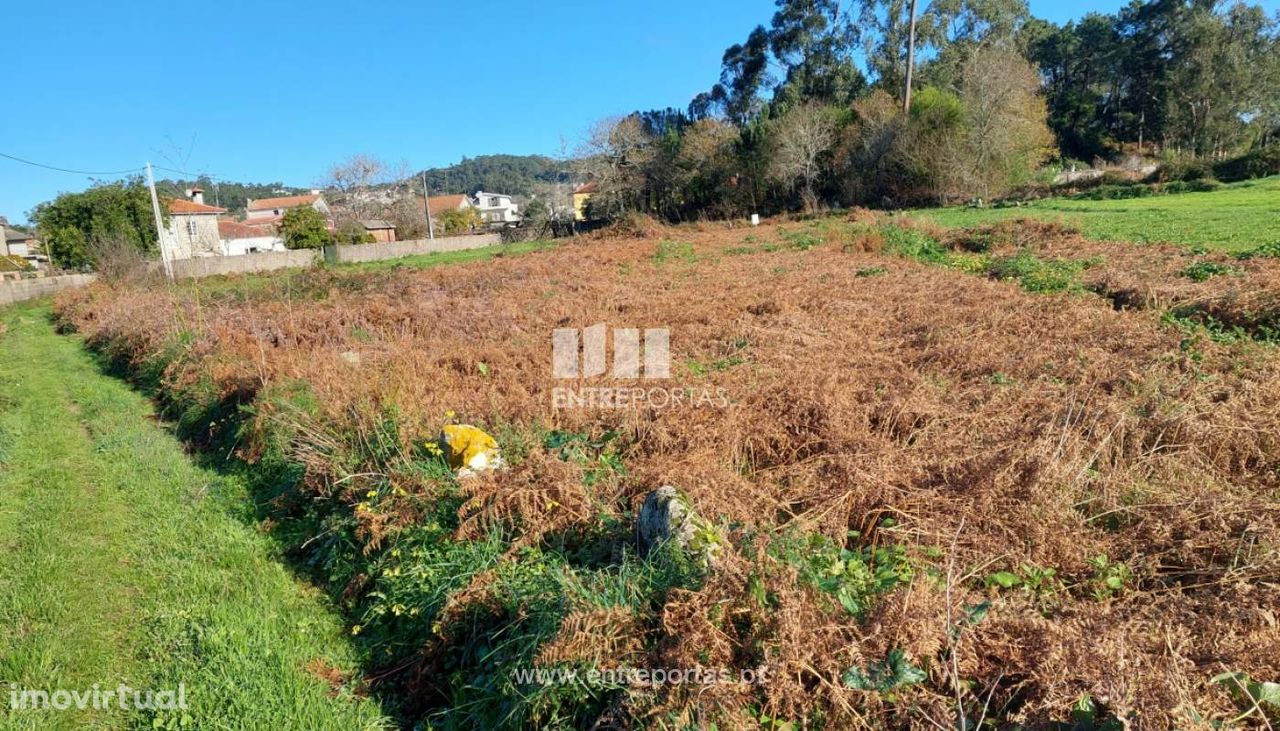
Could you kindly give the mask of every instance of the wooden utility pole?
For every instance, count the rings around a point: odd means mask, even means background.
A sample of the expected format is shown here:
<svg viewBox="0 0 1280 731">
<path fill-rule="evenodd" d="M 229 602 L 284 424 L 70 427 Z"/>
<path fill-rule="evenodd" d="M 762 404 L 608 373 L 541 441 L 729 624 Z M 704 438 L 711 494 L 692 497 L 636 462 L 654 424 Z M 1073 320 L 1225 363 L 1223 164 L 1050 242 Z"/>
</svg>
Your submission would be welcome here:
<svg viewBox="0 0 1280 731">
<path fill-rule="evenodd" d="M 903 102 L 903 114 L 908 114 L 910 110 L 913 77 L 916 28 L 917 0 L 910 0 L 910 14 L 907 61 Z"/>
</svg>

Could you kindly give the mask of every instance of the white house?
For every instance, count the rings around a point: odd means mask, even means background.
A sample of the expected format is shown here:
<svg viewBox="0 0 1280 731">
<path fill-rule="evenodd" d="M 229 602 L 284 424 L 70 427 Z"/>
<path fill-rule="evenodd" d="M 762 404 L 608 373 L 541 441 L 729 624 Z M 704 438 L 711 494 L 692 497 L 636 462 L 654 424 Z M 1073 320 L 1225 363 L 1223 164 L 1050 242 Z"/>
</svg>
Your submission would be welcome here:
<svg viewBox="0 0 1280 731">
<path fill-rule="evenodd" d="M 310 206 L 322 214 L 327 221 L 331 216 L 330 208 L 319 190 L 312 190 L 309 194 L 271 198 L 256 200 L 251 199 L 247 201 L 246 212 L 246 221 L 253 223 L 278 223 L 286 210 L 303 206 Z"/>
<path fill-rule="evenodd" d="M 522 218 L 518 211 L 518 205 L 513 203 L 511 195 L 491 193 L 480 191 L 475 194 L 475 204 L 482 220 L 491 225 L 514 225 L 520 223 Z"/>
<path fill-rule="evenodd" d="M 271 224 L 258 225 L 228 220 L 222 220 L 217 223 L 223 255 L 240 255 L 274 251 L 284 251 L 286 248 L 283 241 Z"/>
<path fill-rule="evenodd" d="M 213 256 L 223 254 L 218 224 L 220 214 L 226 213 L 226 209 L 204 204 L 203 189 L 193 188 L 186 191 L 186 198 L 175 199 L 169 202 L 170 222 L 169 230 L 170 238 L 170 255 L 175 259 L 186 259 L 203 256 Z"/>
</svg>

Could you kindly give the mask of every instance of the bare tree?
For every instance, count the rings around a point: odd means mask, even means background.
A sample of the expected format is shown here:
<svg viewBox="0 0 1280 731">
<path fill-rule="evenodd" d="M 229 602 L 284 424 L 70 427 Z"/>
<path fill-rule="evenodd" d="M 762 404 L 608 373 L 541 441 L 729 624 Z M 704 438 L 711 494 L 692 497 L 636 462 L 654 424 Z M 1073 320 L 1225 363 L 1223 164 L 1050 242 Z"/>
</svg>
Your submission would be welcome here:
<svg viewBox="0 0 1280 731">
<path fill-rule="evenodd" d="M 610 215 L 621 215 L 637 203 L 645 183 L 645 170 L 654 158 L 654 141 L 636 114 L 624 117 L 614 117 L 602 119 L 591 126 L 578 151 L 577 171 L 581 177 L 593 181 L 597 187 L 596 196 L 607 203 Z"/>
<path fill-rule="evenodd" d="M 376 199 L 371 193 L 372 187 L 390 182 L 390 169 L 386 163 L 374 156 L 365 154 L 356 154 L 330 168 L 323 182 L 323 186 L 336 192 L 335 199 L 329 203 L 334 204 L 336 217 L 342 220 L 356 220 L 373 217 L 382 208 L 382 201 Z"/>
<path fill-rule="evenodd" d="M 836 126 L 830 109 L 818 104 L 809 103 L 794 107 L 785 113 L 779 121 L 775 150 L 770 165 L 770 176 L 778 182 L 793 188 L 799 188 L 804 206 L 806 211 L 812 211 L 818 202 L 814 186 L 822 172 L 821 158 L 833 147 L 836 137 Z"/>
</svg>

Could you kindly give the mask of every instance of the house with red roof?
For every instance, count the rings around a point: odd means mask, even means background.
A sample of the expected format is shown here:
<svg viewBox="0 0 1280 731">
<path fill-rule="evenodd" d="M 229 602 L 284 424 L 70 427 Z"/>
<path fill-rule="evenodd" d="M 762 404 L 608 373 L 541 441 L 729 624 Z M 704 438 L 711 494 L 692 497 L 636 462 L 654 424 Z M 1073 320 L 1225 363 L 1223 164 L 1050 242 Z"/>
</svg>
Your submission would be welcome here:
<svg viewBox="0 0 1280 731">
<path fill-rule="evenodd" d="M 175 259 L 185 259 L 200 256 L 218 255 L 222 253 L 222 248 L 218 225 L 220 215 L 226 213 L 226 209 L 205 204 L 202 189 L 198 187 L 186 190 L 184 198 L 178 198 L 169 202 L 170 223 L 169 227 L 170 241 L 170 255 Z"/>
<path fill-rule="evenodd" d="M 286 250 L 283 241 L 272 224 L 255 224 L 230 220 L 219 220 L 218 227 L 223 253 L 227 255 L 237 255 Z"/>
<path fill-rule="evenodd" d="M 255 200 L 251 199 L 247 201 L 246 210 L 246 222 L 255 224 L 262 223 L 278 224 L 286 211 L 290 209 L 305 206 L 310 206 L 322 214 L 326 220 L 331 220 L 331 211 L 320 190 L 312 190 L 309 194 L 277 197 Z"/>
</svg>

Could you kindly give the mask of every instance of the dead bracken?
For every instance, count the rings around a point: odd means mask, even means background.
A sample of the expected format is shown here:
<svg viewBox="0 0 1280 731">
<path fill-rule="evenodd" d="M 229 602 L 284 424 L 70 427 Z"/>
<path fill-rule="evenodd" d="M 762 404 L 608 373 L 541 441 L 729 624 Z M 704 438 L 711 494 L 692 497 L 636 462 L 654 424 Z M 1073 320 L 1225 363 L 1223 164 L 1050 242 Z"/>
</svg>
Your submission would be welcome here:
<svg viewBox="0 0 1280 731">
<path fill-rule="evenodd" d="M 230 438 L 240 459 L 301 466 L 301 480 L 275 496 L 276 519 L 333 531 L 347 519 L 358 551 L 329 555 L 327 581 L 379 655 L 367 671 L 374 691 L 405 696 L 404 715 L 420 719 L 466 702 L 479 719 L 496 697 L 520 706 L 513 717 L 530 724 L 565 718 L 639 727 L 657 722 L 747 729 L 771 719 L 828 728 L 955 728 L 959 717 L 1042 729 L 1082 713 L 1135 728 L 1209 728 L 1214 722 L 1260 723 L 1222 673 L 1280 681 L 1280 355 L 1258 339 L 1280 292 L 1280 265 L 1265 257 L 1234 262 L 1239 274 L 1193 279 L 1179 274 L 1199 256 L 1178 249 L 1087 242 L 1062 227 L 1022 221 L 960 234 L 916 229 L 927 256 L 894 256 L 896 219 L 859 215 L 741 230 L 655 230 L 657 223 L 537 253 L 439 269 L 372 274 L 320 270 L 251 286 L 240 280 L 187 284 L 174 289 L 95 286 L 60 296 L 58 316 L 139 377 L 152 377 L 178 413 L 231 413 L 244 423 L 237 436 L 193 416 L 181 422 L 192 440 L 211 444 Z M 555 409 L 551 397 L 550 332 L 597 324 L 670 328 L 671 385 L 724 389 L 725 408 Z M 521 696 L 472 657 L 491 635 L 489 662 L 767 669 L 768 683 L 623 688 L 571 702 L 544 687 Z M 646 493 L 673 484 L 723 540 L 713 569 L 660 565 L 636 549 L 633 523 Z M 449 410 L 494 436 L 509 467 L 458 483 L 425 449 Z M 1050 270 L 1081 285 L 1030 290 L 1038 262 L 1089 259 L 1091 265 Z M 1243 325 L 1242 338 L 1215 337 L 1209 319 Z M 689 243 L 680 257 L 654 258 L 667 240 Z M 327 538 L 308 541 L 305 551 L 341 551 Z M 995 275 L 988 262 L 1030 251 Z M 410 593 L 406 575 L 435 592 Z"/>
</svg>

